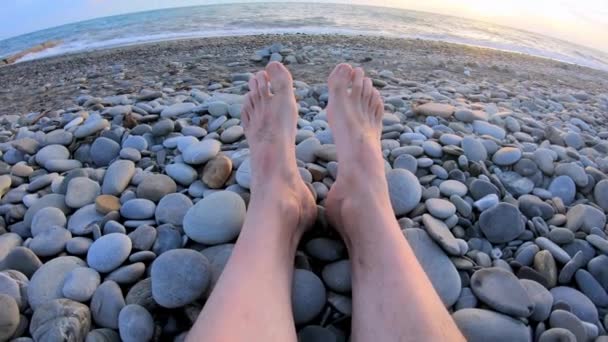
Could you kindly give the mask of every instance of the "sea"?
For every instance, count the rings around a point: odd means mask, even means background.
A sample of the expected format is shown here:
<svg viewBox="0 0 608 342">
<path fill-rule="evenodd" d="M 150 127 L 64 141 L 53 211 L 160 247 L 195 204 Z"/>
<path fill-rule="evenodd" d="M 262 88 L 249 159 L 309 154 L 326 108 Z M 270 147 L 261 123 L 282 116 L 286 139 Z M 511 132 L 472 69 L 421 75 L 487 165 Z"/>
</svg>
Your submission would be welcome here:
<svg viewBox="0 0 608 342">
<path fill-rule="evenodd" d="M 36 59 L 65 54 L 144 43 L 187 38 L 291 33 L 359 35 L 408 38 L 455 43 L 501 50 L 537 56 L 608 71 L 608 53 L 538 34 L 480 21 L 416 11 L 380 7 L 310 3 L 249 3 L 199 6 L 164 9 L 99 18 L 50 28 L 0 41 L 0 57 L 6 57 L 47 41 L 60 40 L 61 44 L 51 48 L 24 56 L 20 61 Z"/>
</svg>

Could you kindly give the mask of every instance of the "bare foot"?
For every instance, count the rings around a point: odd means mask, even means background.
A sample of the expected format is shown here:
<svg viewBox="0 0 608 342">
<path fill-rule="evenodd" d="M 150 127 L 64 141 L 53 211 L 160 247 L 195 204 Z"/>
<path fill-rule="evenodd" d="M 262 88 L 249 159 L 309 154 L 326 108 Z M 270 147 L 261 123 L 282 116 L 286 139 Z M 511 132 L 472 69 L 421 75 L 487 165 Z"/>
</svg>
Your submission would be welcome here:
<svg viewBox="0 0 608 342">
<path fill-rule="evenodd" d="M 273 194 L 281 200 L 278 204 L 285 210 L 285 214 L 297 220 L 298 231 L 297 238 L 315 221 L 317 208 L 312 195 L 298 173 L 295 155 L 295 141 L 297 118 L 297 107 L 292 86 L 293 81 L 290 73 L 282 64 L 274 62 L 267 65 L 266 70 L 257 73 L 249 82 L 250 91 L 247 95 L 243 108 L 242 119 L 246 137 L 250 147 L 252 176 L 251 187 L 252 196 L 268 198 L 268 194 Z"/>
<path fill-rule="evenodd" d="M 342 221 L 349 216 L 347 212 L 351 210 L 361 210 L 360 205 L 367 203 L 390 204 L 384 170 L 384 162 L 381 150 L 380 138 L 382 126 L 383 104 L 382 99 L 378 91 L 374 88 L 370 79 L 364 76 L 364 71 L 360 68 L 353 69 L 349 64 L 340 64 L 334 70 L 328 79 L 329 93 L 329 102 L 327 108 L 328 120 L 333 133 L 339 162 L 337 179 L 327 196 L 326 207 L 330 221 L 344 236 L 347 232 L 341 231 L 345 226 Z"/>
</svg>

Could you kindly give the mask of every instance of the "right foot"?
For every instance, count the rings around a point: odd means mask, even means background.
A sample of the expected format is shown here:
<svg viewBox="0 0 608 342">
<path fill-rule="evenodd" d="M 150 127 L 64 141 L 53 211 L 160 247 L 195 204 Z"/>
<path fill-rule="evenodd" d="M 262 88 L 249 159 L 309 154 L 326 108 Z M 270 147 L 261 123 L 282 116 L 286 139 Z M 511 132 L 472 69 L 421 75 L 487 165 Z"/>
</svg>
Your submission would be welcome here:
<svg viewBox="0 0 608 342">
<path fill-rule="evenodd" d="M 330 221 L 341 233 L 345 233 L 342 229 L 350 224 L 344 224 L 343 219 L 350 216 L 348 212 L 361 209 L 359 201 L 372 202 L 377 200 L 385 204 L 388 199 L 388 193 L 384 169 L 384 161 L 381 150 L 380 138 L 382 126 L 383 102 L 379 93 L 373 86 L 371 79 L 364 77 L 364 71 L 360 68 L 353 69 L 349 64 L 339 64 L 331 74 L 328 81 L 329 93 L 329 102 L 327 108 L 328 119 L 333 135 L 336 146 L 339 164 L 338 169 L 338 176 L 327 196 L 326 207 Z"/>
</svg>

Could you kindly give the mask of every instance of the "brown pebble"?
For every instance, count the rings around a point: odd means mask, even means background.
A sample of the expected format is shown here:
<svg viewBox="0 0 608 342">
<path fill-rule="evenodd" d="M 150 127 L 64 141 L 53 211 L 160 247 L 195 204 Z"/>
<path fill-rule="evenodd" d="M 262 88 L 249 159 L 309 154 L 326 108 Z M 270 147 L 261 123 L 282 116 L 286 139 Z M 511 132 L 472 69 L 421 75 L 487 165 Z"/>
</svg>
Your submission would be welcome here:
<svg viewBox="0 0 608 342">
<path fill-rule="evenodd" d="M 206 164 L 203 170 L 202 180 L 209 188 L 214 189 L 218 189 L 222 187 L 231 175 L 232 169 L 232 162 L 229 158 L 224 155 L 218 155 Z"/>
<path fill-rule="evenodd" d="M 106 214 L 114 211 L 118 211 L 121 207 L 120 203 L 119 198 L 111 195 L 101 195 L 96 198 L 95 207 L 98 212 L 102 214 Z"/>
</svg>

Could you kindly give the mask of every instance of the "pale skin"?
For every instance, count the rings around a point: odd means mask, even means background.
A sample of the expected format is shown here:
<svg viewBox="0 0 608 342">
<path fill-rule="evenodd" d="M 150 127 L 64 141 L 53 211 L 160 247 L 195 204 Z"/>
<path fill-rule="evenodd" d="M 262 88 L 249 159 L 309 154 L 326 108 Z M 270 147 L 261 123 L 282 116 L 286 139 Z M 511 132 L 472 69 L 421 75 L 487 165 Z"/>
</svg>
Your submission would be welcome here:
<svg viewBox="0 0 608 342">
<path fill-rule="evenodd" d="M 338 154 L 339 174 L 327 197 L 325 205 L 331 223 L 341 235 L 347 246 L 352 266 L 352 288 L 353 308 L 351 341 L 465 341 L 432 286 L 401 231 L 392 210 L 384 170 L 384 163 L 380 147 L 383 107 L 381 96 L 361 69 L 340 63 L 327 80 L 330 94 L 327 112 Z M 251 196 L 245 222 L 230 259 L 186 341 L 296 341 L 297 337 L 291 309 L 291 284 L 293 273 L 293 262 L 299 240 L 317 215 L 314 199 L 299 175 L 296 164 L 294 144 L 298 114 L 289 71 L 279 63 L 270 63 L 264 71 L 260 71 L 250 80 L 242 117 L 246 137 L 250 146 L 252 175 Z"/>
</svg>

